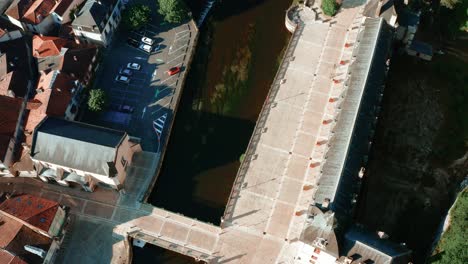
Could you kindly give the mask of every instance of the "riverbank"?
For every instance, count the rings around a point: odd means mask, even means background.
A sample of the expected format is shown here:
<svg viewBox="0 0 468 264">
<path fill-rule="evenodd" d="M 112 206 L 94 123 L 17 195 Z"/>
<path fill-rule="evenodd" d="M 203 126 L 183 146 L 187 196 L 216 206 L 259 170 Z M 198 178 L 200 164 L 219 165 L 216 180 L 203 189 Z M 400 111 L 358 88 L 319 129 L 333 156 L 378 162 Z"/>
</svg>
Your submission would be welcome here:
<svg viewBox="0 0 468 264">
<path fill-rule="evenodd" d="M 392 61 L 382 106 L 382 112 L 376 132 L 363 187 L 356 220 L 372 229 L 386 232 L 393 241 L 406 243 L 409 248 L 413 250 L 415 263 L 424 263 L 429 252 L 435 235 L 451 204 L 455 193 L 466 172 L 466 164 L 453 162 L 464 156 L 467 150 L 468 131 L 466 85 L 468 71 L 464 57 L 456 54 L 466 50 L 461 43 L 458 47 L 453 46 L 453 51 L 445 55 L 437 56 L 430 63 L 405 55 L 395 55 Z"/>
<path fill-rule="evenodd" d="M 467 233 L 468 195 L 468 188 L 463 189 L 458 196 L 458 197 L 450 211 L 447 220 L 447 226 L 432 256 L 429 261 L 430 263 L 443 264 L 462 263 L 468 259 L 468 252 L 466 249 L 468 248 Z"/>
<path fill-rule="evenodd" d="M 279 57 L 288 41 L 289 35 L 284 26 L 284 11 L 289 7 L 290 1 L 270 0 L 259 3 L 240 3 L 236 1 L 224 1 L 213 6 L 212 16 L 207 19 L 201 31 L 197 50 L 182 98 L 161 173 L 149 201 L 154 205 L 211 223 L 219 224 L 236 174 L 240 164 L 239 159 L 246 149 L 256 121 L 277 69 Z"/>
</svg>

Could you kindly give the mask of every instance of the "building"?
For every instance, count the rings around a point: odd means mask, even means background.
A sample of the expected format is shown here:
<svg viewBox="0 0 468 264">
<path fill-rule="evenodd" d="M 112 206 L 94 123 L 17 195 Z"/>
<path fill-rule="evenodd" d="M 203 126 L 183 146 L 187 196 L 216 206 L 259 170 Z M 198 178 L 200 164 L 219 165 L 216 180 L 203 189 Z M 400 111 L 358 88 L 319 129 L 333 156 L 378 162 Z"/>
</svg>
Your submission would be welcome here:
<svg viewBox="0 0 468 264">
<path fill-rule="evenodd" d="M 59 70 L 64 73 L 68 74 L 72 77 L 77 79 L 82 83 L 86 85 L 91 79 L 95 69 L 98 50 L 95 46 L 89 45 L 77 44 L 76 42 L 57 37 L 36 36 L 36 34 L 33 38 L 33 56 L 37 59 L 38 65 L 38 71 L 47 73 L 54 70 Z"/>
<path fill-rule="evenodd" d="M 27 136 L 32 136 L 35 128 L 45 117 L 50 116 L 64 118 L 68 120 L 74 120 L 78 112 L 78 108 L 81 101 L 81 93 L 83 89 L 83 85 L 79 81 L 65 73 L 56 70 L 41 74 L 36 90 L 36 93 L 33 99 L 28 102 L 29 113 L 24 130 Z M 25 141 L 30 144 L 31 140 Z"/>
<path fill-rule="evenodd" d="M 30 195 L 25 194 L 14 196 L 7 196 L 8 198 L 0 203 L 0 219 L 2 224 L 0 226 L 0 263 L 53 263 L 57 249 L 59 248 L 64 235 L 64 228 L 67 217 L 67 211 L 56 202 L 37 197 Z"/>
<path fill-rule="evenodd" d="M 29 31 L 41 34 L 48 34 L 64 23 L 70 22 L 72 17 L 71 13 L 85 0 L 13 0 L 4 13 L 4 14 L 10 22 L 25 31 Z"/>
<path fill-rule="evenodd" d="M 72 25 L 73 31 L 76 37 L 85 42 L 94 43 L 105 46 L 110 44 L 114 31 L 117 27 L 121 19 L 121 12 L 124 8 L 124 0 L 88 0 L 76 15 L 76 18 L 73 20 Z"/>
<path fill-rule="evenodd" d="M 88 191 L 93 191 L 96 185 L 117 190 L 121 189 L 127 175 L 127 168 L 131 164 L 134 153 L 142 151 L 138 139 L 131 137 L 124 132 L 77 122 L 68 121 L 61 119 L 48 117 L 36 127 L 30 154 L 39 178 L 44 181 L 55 181 L 61 185 L 82 188 Z"/>
<path fill-rule="evenodd" d="M 347 256 L 341 258 L 341 263 L 347 263 L 351 264 L 364 263 L 393 264 L 406 264 L 411 263 L 411 251 L 403 245 L 389 241 L 383 232 L 379 232 L 380 236 L 376 233 L 372 233 L 366 230 L 353 226 L 345 235 L 345 242 L 343 248 L 343 256 Z"/>
<path fill-rule="evenodd" d="M 22 132 L 21 128 L 24 121 L 25 111 L 25 102 L 29 89 L 32 89 L 35 77 L 31 73 L 26 39 L 22 37 L 17 39 L 0 42 L 0 176 L 11 176 L 10 166 L 19 158 L 21 152 Z"/>
</svg>

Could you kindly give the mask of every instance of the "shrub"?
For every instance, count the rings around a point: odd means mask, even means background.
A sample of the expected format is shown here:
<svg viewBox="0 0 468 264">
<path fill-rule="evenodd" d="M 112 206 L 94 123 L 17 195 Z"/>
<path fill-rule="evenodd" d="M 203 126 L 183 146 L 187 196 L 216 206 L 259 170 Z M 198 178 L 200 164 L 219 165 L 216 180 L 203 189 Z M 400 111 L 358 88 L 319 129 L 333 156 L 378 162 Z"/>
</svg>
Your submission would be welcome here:
<svg viewBox="0 0 468 264">
<path fill-rule="evenodd" d="M 145 5 L 135 5 L 124 11 L 123 15 L 122 16 L 122 21 L 124 26 L 130 29 L 136 29 L 148 24 L 151 18 L 151 11 L 149 7 Z"/>
<path fill-rule="evenodd" d="M 321 8 L 325 15 L 329 16 L 333 16 L 335 15 L 337 11 L 339 6 L 338 5 L 335 0 L 323 0 Z"/>
<path fill-rule="evenodd" d="M 107 102 L 107 97 L 104 91 L 100 89 L 95 89 L 90 91 L 90 95 L 88 101 L 88 106 L 91 111 L 98 112 L 103 110 Z"/>
<path fill-rule="evenodd" d="M 158 12 L 164 17 L 164 20 L 170 23 L 179 23 L 183 21 L 184 19 L 188 18 L 188 12 L 186 7 L 184 3 L 180 0 L 158 0 L 159 4 L 159 8 Z"/>
</svg>

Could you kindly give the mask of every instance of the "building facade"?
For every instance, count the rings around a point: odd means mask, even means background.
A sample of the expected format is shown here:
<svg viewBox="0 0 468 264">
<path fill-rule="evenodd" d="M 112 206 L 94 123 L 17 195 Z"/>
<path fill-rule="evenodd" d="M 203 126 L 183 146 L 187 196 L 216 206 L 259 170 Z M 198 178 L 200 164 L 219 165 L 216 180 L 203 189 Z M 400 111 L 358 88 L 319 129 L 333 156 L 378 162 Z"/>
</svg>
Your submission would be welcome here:
<svg viewBox="0 0 468 264">
<path fill-rule="evenodd" d="M 121 19 L 121 13 L 125 6 L 123 0 L 87 0 L 87 1 L 78 13 L 72 23 L 72 28 L 76 37 L 82 41 L 107 46 L 110 44 L 113 34 Z"/>
</svg>

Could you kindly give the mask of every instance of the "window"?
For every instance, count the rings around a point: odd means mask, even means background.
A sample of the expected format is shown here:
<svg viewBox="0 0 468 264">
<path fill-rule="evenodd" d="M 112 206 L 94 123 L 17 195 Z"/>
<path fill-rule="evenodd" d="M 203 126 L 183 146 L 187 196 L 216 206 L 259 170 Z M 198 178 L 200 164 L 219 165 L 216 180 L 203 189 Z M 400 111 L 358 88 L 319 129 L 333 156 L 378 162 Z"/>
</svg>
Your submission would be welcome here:
<svg viewBox="0 0 468 264">
<path fill-rule="evenodd" d="M 125 167 L 127 163 L 126 158 L 125 160 L 124 156 L 122 156 L 121 161 L 122 166 Z"/>
</svg>

